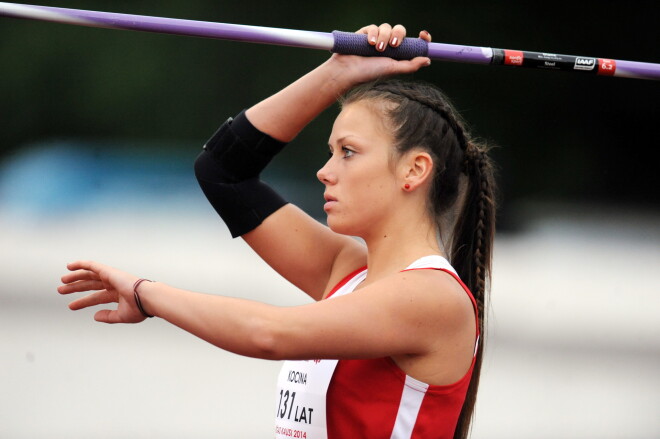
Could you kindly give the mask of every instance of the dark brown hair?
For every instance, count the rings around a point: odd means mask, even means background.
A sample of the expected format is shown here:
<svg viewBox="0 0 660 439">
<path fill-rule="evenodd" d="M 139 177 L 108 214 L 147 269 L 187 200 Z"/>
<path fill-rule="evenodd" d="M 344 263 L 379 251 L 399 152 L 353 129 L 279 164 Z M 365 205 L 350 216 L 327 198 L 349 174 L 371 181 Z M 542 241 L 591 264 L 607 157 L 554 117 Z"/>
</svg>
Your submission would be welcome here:
<svg viewBox="0 0 660 439">
<path fill-rule="evenodd" d="M 496 190 L 493 165 L 487 153 L 487 146 L 471 138 L 462 120 L 442 91 L 430 84 L 389 79 L 361 85 L 350 91 L 340 102 L 344 105 L 366 100 L 379 105 L 392 128 L 396 151 L 400 155 L 418 147 L 432 155 L 435 170 L 428 200 L 429 210 L 437 225 L 441 239 L 446 241 L 450 261 L 477 301 L 480 338 L 474 368 L 466 398 L 455 430 L 454 439 L 465 439 L 468 435 L 475 405 L 483 354 L 487 297 L 490 281 L 493 241 L 495 232 Z"/>
</svg>

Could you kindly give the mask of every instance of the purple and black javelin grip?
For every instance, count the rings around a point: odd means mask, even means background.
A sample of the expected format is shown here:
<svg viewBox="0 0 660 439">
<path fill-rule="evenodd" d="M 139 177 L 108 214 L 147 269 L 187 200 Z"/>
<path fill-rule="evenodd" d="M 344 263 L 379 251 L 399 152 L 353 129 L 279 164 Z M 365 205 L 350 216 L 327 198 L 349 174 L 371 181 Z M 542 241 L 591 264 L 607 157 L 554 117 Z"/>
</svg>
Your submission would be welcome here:
<svg viewBox="0 0 660 439">
<path fill-rule="evenodd" d="M 384 56 L 399 60 L 407 60 L 421 56 L 428 57 L 428 49 L 429 43 L 419 38 L 405 38 L 399 46 L 395 48 L 388 45 L 383 52 L 376 51 L 375 48 L 368 43 L 366 34 L 360 34 L 338 31 L 333 31 L 332 34 L 334 43 L 331 51 L 335 53 L 365 56 Z"/>
<path fill-rule="evenodd" d="M 267 44 L 327 50 L 337 53 L 367 56 L 386 56 L 396 59 L 411 59 L 417 56 L 427 56 L 434 60 L 479 64 L 506 65 L 551 70 L 569 71 L 586 74 L 654 80 L 660 80 L 660 64 L 581 56 L 563 55 L 541 52 L 534 52 L 427 42 L 416 38 L 405 38 L 400 46 L 395 48 L 389 47 L 383 52 L 376 51 L 374 47 L 368 44 L 366 35 L 335 31 L 330 33 L 230 24 L 102 12 L 0 2 L 0 16 L 4 16 L 111 29 L 133 30 Z"/>
</svg>

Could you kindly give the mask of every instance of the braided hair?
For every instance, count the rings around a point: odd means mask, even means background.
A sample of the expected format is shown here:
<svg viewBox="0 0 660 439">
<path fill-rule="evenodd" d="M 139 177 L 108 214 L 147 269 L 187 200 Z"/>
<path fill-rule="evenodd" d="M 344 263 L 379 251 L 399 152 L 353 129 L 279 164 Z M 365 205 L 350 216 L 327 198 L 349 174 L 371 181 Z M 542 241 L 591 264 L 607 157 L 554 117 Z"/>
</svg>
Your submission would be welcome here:
<svg viewBox="0 0 660 439">
<path fill-rule="evenodd" d="M 374 104 L 383 112 L 393 134 L 395 153 L 400 156 L 413 149 L 421 148 L 432 156 L 434 167 L 434 173 L 427 203 L 429 212 L 436 223 L 439 236 L 448 252 L 449 260 L 475 297 L 481 338 L 478 346 L 475 364 L 468 391 L 454 435 L 454 439 L 467 438 L 475 405 L 483 354 L 487 296 L 490 280 L 493 240 L 495 231 L 495 186 L 493 164 L 489 158 L 487 146 L 472 139 L 465 127 L 464 123 L 442 91 L 430 84 L 389 79 L 363 84 L 350 91 L 341 101 L 343 106 L 360 101 Z"/>
</svg>

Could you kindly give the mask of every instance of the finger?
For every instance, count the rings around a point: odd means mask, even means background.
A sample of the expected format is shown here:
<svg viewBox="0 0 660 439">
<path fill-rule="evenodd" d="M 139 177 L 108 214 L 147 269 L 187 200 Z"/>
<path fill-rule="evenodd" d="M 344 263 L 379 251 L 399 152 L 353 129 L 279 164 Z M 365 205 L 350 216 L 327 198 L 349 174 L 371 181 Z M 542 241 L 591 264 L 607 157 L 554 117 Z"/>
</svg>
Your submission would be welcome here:
<svg viewBox="0 0 660 439">
<path fill-rule="evenodd" d="M 71 271 L 78 270 L 86 270 L 98 273 L 102 270 L 103 265 L 98 263 L 94 261 L 75 261 L 67 264 L 67 268 Z"/>
<path fill-rule="evenodd" d="M 113 303 L 117 302 L 117 298 L 114 294 L 110 293 L 106 290 L 102 290 L 90 294 L 86 296 L 73 301 L 69 305 L 70 310 L 78 310 L 97 305 L 104 304 Z"/>
<path fill-rule="evenodd" d="M 69 294 L 78 292 L 89 291 L 94 291 L 103 289 L 104 287 L 103 283 L 99 280 L 82 280 L 80 281 L 72 282 L 58 287 L 57 290 L 60 294 Z"/>
<path fill-rule="evenodd" d="M 404 26 L 400 25 L 395 25 L 392 29 L 391 37 L 389 42 L 390 46 L 394 47 L 398 47 L 406 36 L 406 30 Z"/>
<path fill-rule="evenodd" d="M 366 34 L 367 36 L 368 43 L 373 46 L 375 46 L 377 42 L 378 36 L 378 28 L 379 27 L 374 24 L 363 27 L 355 33 L 359 33 Z"/>
<path fill-rule="evenodd" d="M 378 34 L 376 46 L 376 50 L 380 51 L 380 52 L 384 51 L 391 38 L 392 28 L 388 23 L 382 23 L 378 28 Z"/>
<path fill-rule="evenodd" d="M 85 270 L 77 270 L 69 274 L 64 275 L 61 279 L 62 283 L 68 284 L 76 281 L 85 280 L 100 280 L 100 277 L 95 273 L 91 271 Z"/>
<path fill-rule="evenodd" d="M 428 31 L 424 30 L 422 30 L 419 34 L 419 38 L 424 40 L 428 42 L 431 42 L 432 38 L 430 33 Z"/>
<path fill-rule="evenodd" d="M 109 310 L 105 309 L 106 310 L 100 310 L 96 312 L 94 316 L 94 320 L 99 322 L 106 323 L 111 323 L 110 318 L 112 311 L 113 310 Z"/>
<path fill-rule="evenodd" d="M 409 61 L 409 68 L 411 69 L 410 72 L 413 72 L 418 70 L 421 68 L 426 67 L 431 65 L 431 59 L 428 57 L 417 57 Z"/>
<path fill-rule="evenodd" d="M 112 324 L 119 323 L 138 323 L 147 319 L 139 314 L 134 317 L 132 317 L 128 320 L 123 318 L 122 317 L 118 310 L 110 310 L 106 309 L 104 310 L 100 310 L 95 313 L 94 319 L 99 322 Z"/>
<path fill-rule="evenodd" d="M 119 318 L 118 312 L 115 310 L 110 310 L 106 309 L 104 310 L 100 310 L 94 314 L 94 318 L 96 321 L 104 323 L 119 323 L 121 322 Z"/>
<path fill-rule="evenodd" d="M 418 70 L 423 67 L 429 66 L 431 62 L 430 58 L 426 57 L 417 57 L 411 60 L 406 60 L 396 61 L 392 60 L 391 68 L 387 75 L 403 74 L 412 73 Z"/>
</svg>

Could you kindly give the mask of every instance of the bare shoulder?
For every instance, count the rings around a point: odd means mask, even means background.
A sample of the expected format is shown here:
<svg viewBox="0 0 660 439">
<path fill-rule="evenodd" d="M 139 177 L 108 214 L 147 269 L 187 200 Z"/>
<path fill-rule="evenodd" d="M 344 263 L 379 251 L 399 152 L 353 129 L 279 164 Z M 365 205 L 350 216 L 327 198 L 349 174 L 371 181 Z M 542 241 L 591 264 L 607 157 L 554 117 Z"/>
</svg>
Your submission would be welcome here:
<svg viewBox="0 0 660 439">
<path fill-rule="evenodd" d="M 446 271 L 434 269 L 420 269 L 399 272 L 379 281 L 384 286 L 381 290 L 392 296 L 388 299 L 396 303 L 398 308 L 402 312 L 409 312 L 412 319 L 416 319 L 419 324 L 429 325 L 444 332 L 451 328 L 458 329 L 474 321 L 474 308 L 468 293 L 456 279 Z"/>
<path fill-rule="evenodd" d="M 427 268 L 421 269 L 406 270 L 395 274 L 391 277 L 406 286 L 412 291 L 417 291 L 424 294 L 428 294 L 431 299 L 443 302 L 452 302 L 456 300 L 472 304 L 466 291 L 454 276 L 445 270 Z"/>
<path fill-rule="evenodd" d="M 419 340 L 415 350 L 403 355 L 393 355 L 391 359 L 407 374 L 429 384 L 443 385 L 455 382 L 465 374 L 471 364 L 476 333 L 476 317 L 472 301 L 463 286 L 450 274 L 442 270 L 424 269 L 398 273 L 391 282 L 399 291 L 399 311 L 407 323 L 400 326 L 409 328 Z"/>
</svg>

